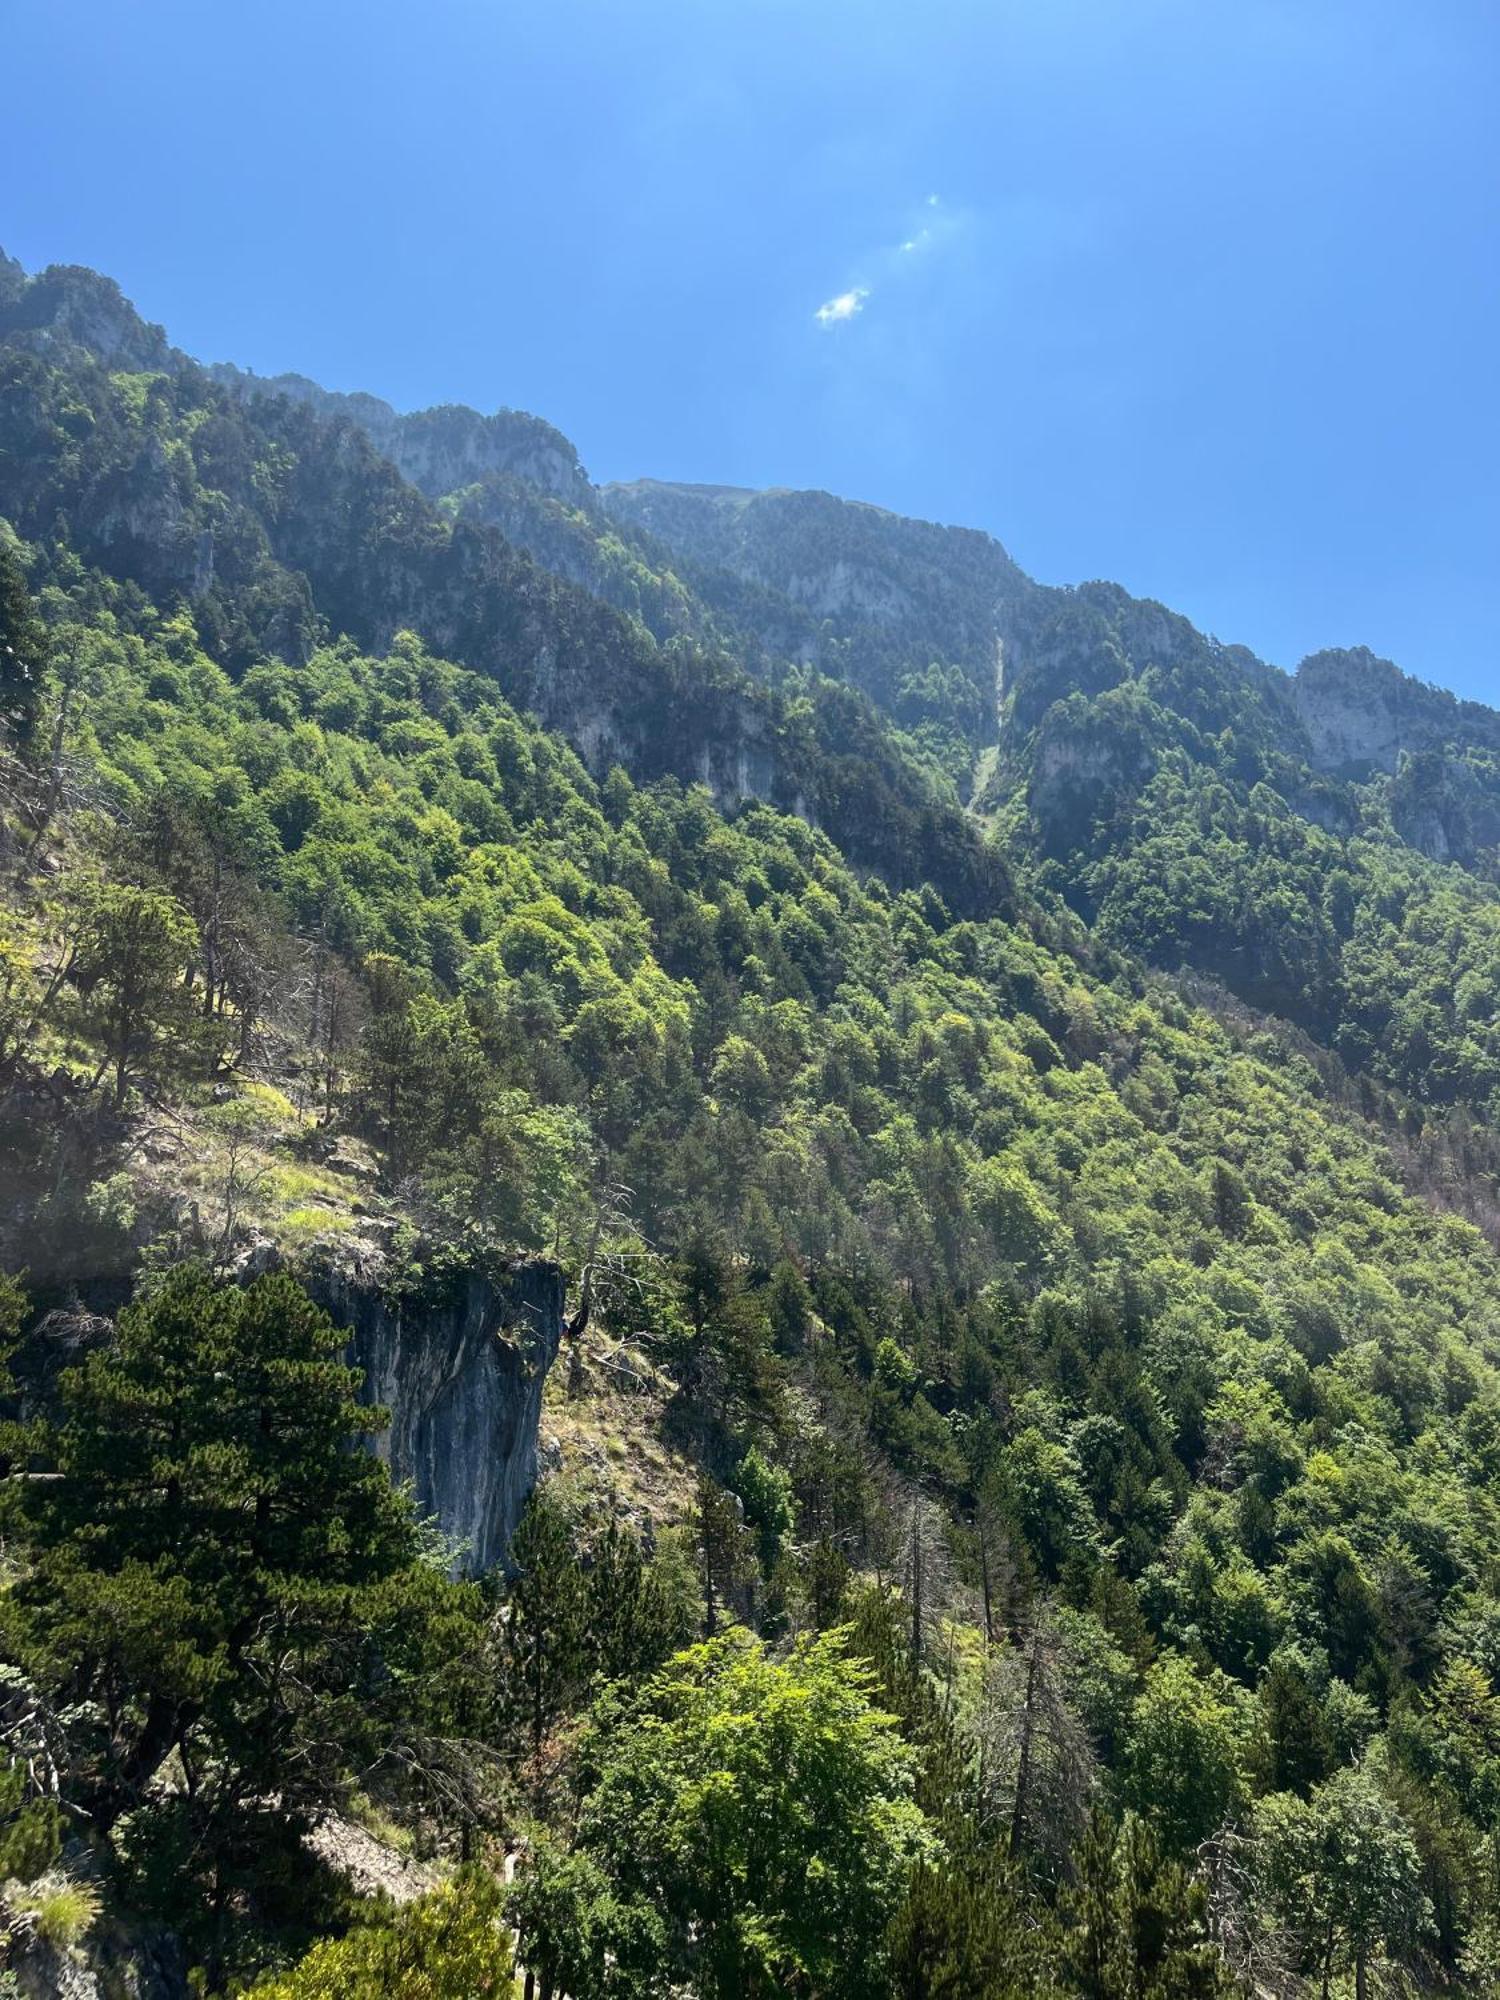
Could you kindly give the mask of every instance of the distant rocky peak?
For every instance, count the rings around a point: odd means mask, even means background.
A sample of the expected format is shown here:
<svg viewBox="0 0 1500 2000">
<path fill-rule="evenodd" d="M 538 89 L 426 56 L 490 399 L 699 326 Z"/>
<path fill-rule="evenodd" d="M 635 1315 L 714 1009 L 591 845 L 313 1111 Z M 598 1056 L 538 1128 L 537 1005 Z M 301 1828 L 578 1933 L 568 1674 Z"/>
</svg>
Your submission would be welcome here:
<svg viewBox="0 0 1500 2000">
<path fill-rule="evenodd" d="M 142 319 L 114 281 L 84 266 L 51 266 L 29 280 L 14 261 L 5 258 L 0 278 L 0 337 L 11 336 L 44 346 L 62 342 L 86 348 L 108 367 L 140 373 L 181 366 L 183 359 L 170 345 L 163 329 Z"/>
<path fill-rule="evenodd" d="M 364 430 L 376 448 L 415 486 L 436 499 L 494 478 L 513 478 L 575 506 L 590 506 L 594 492 L 574 444 L 547 421 L 524 412 L 503 408 L 487 416 L 466 405 L 448 404 L 403 414 L 382 398 L 367 393 L 330 391 L 299 373 L 263 377 L 222 362 L 208 370 L 215 380 L 238 397 L 285 396 L 314 408 L 322 416 L 347 418 Z"/>
<path fill-rule="evenodd" d="M 492 477 L 513 477 L 577 506 L 589 503 L 593 490 L 573 444 L 549 423 L 526 413 L 503 408 L 487 417 L 464 405 L 444 405 L 399 417 L 392 434 L 374 439 L 410 481 L 435 498 Z"/>
<path fill-rule="evenodd" d="M 1322 650 L 1301 662 L 1291 686 L 1295 707 L 1311 742 L 1314 763 L 1324 770 L 1355 777 L 1397 770 L 1403 753 L 1468 747 L 1500 751 L 1500 713 L 1404 674 L 1399 667 L 1364 647 Z"/>
<path fill-rule="evenodd" d="M 18 260 L 11 259 L 0 246 L 0 310 L 20 295 L 28 281 L 26 272 Z"/>
<path fill-rule="evenodd" d="M 222 387 L 243 400 L 258 396 L 281 396 L 306 405 L 323 415 L 349 417 L 367 427 L 397 422 L 399 416 L 391 404 L 378 397 L 362 392 L 345 393 L 327 390 L 307 376 L 292 371 L 270 376 L 261 376 L 252 369 L 243 369 L 234 364 L 221 362 L 208 365 L 207 374 Z"/>
</svg>

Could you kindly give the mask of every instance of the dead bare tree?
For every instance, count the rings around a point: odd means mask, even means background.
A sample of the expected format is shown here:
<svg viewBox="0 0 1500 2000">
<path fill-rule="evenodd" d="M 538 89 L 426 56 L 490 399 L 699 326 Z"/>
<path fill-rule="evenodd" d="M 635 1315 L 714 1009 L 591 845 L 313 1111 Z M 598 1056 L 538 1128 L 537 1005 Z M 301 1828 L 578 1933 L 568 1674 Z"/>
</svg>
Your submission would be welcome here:
<svg viewBox="0 0 1500 2000">
<path fill-rule="evenodd" d="M 1253 1835 L 1227 1823 L 1197 1848 L 1197 1871 L 1207 1887 L 1210 1929 L 1224 1959 L 1248 1991 L 1267 2000 L 1285 2000 L 1305 1989 L 1295 1970 L 1295 1941 L 1271 1916 L 1257 1865 L 1257 1845 Z"/>
<path fill-rule="evenodd" d="M 292 988 L 291 1001 L 305 1022 L 305 1040 L 314 1062 L 316 1095 L 320 1096 L 319 1123 L 325 1127 L 331 1123 L 347 1056 L 357 1043 L 367 1006 L 362 985 L 348 965 L 321 939 L 309 944 L 300 977 Z"/>
<path fill-rule="evenodd" d="M 973 1528 L 974 1550 L 978 1568 L 984 1632 L 987 1644 L 995 1644 L 1010 1627 L 1019 1575 L 1009 1525 L 992 1483 L 986 1483 L 979 1495 Z"/>
<path fill-rule="evenodd" d="M 219 1274 L 228 1268 L 245 1207 L 270 1178 L 270 1167 L 259 1155 L 254 1143 L 253 1116 L 247 1106 L 229 1105 L 218 1121 L 225 1140 L 225 1163 L 221 1197 L 221 1226 L 211 1258 L 212 1268 Z"/>
<path fill-rule="evenodd" d="M 609 1176 L 607 1157 L 597 1162 L 591 1193 L 590 1237 L 579 1275 L 579 1304 L 564 1328 L 568 1337 L 576 1342 L 588 1326 L 594 1303 L 596 1281 L 609 1277 L 627 1286 L 632 1282 L 631 1263 L 633 1253 L 620 1249 L 620 1242 L 636 1235 L 632 1210 L 634 1190 Z M 555 1255 L 561 1252 L 561 1219 L 559 1215 Z"/>
<path fill-rule="evenodd" d="M 1098 1784 L 1098 1760 L 1087 1730 L 1067 1698 L 1065 1645 L 1045 1605 L 1037 1605 L 1017 1644 L 997 1650 L 988 1664 L 981 1700 L 971 1725 L 976 1759 L 976 1785 L 982 1822 L 996 1834 L 1003 1834 L 1013 1856 L 1030 1850 L 1060 1870 L 1083 1833 Z"/>
<path fill-rule="evenodd" d="M 952 1553 L 946 1522 L 941 1510 L 918 1490 L 908 1491 L 898 1517 L 903 1522 L 899 1578 L 900 1588 L 907 1607 L 909 1658 L 914 1669 L 928 1659 L 953 1604 L 954 1584 Z"/>
<path fill-rule="evenodd" d="M 71 1758 L 64 1716 L 59 1713 L 17 1666 L 0 1665 L 0 1744 L 12 1760 L 21 1767 L 29 1795 L 62 1800 L 63 1778 Z"/>
<path fill-rule="evenodd" d="M 72 763 L 67 751 L 67 740 L 80 679 L 80 669 L 76 650 L 70 646 L 56 654 L 58 695 L 54 712 L 49 755 L 45 777 L 37 790 L 32 810 L 34 833 L 26 861 L 33 868 L 39 864 L 48 831 L 68 801 Z"/>
</svg>

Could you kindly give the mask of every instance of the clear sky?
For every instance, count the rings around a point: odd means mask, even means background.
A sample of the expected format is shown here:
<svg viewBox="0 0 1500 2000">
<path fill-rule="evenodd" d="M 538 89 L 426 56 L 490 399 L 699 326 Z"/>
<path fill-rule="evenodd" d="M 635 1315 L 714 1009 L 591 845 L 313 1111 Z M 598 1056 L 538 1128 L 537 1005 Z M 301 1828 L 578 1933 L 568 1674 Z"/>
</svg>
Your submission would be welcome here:
<svg viewBox="0 0 1500 2000">
<path fill-rule="evenodd" d="M 1051 582 L 1109 575 L 1288 666 L 1321 644 L 1366 643 L 1429 679 L 1500 701 L 1500 248 L 1500 9 L 1493 0 L 406 0 L 5 0 L 6 115 L 0 126 L 0 243 L 28 266 L 83 261 L 106 271 L 189 352 L 379 392 L 405 408 L 446 400 L 534 409 L 569 432 L 593 475 L 808 485 L 995 532 L 1030 571 Z"/>
</svg>

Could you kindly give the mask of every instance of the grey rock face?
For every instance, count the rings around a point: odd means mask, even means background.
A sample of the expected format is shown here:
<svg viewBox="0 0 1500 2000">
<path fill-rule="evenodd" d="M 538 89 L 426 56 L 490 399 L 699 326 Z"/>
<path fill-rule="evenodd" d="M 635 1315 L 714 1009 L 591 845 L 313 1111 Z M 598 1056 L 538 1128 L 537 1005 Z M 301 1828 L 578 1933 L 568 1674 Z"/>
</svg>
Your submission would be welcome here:
<svg viewBox="0 0 1500 2000">
<path fill-rule="evenodd" d="M 360 426 L 380 452 L 393 461 L 404 477 L 430 497 L 440 497 L 476 482 L 498 476 L 510 476 L 575 505 L 587 504 L 592 488 L 572 443 L 553 426 L 531 414 L 504 409 L 487 416 L 465 406 L 446 405 L 404 414 L 377 396 L 329 391 L 293 372 L 263 379 L 222 362 L 209 367 L 211 377 L 243 399 L 256 394 L 284 395 L 311 406 L 324 416 L 348 418 Z"/>
<path fill-rule="evenodd" d="M 0 304 L 8 304 L 22 293 L 27 281 L 26 273 L 19 261 L 11 258 L 0 248 Z"/>
<path fill-rule="evenodd" d="M 1155 751 L 1138 734 L 1121 730 L 1088 709 L 1061 704 L 1052 711 L 1038 737 L 1028 789 L 1028 802 L 1049 853 L 1061 855 L 1088 840 L 1090 827 L 1125 799 L 1136 796 L 1149 781 L 1155 762 Z"/>
<path fill-rule="evenodd" d="M 332 1269 L 304 1279 L 309 1294 L 349 1336 L 344 1359 L 363 1373 L 359 1399 L 390 1411 L 390 1425 L 369 1441 L 398 1484 L 410 1484 L 419 1511 L 462 1548 L 455 1568 L 475 1575 L 502 1560 L 538 1473 L 538 1429 L 545 1378 L 562 1342 L 564 1291 L 560 1267 L 535 1259 L 517 1260 L 500 1280 L 465 1272 L 401 1297 L 385 1291 L 378 1275 Z M 129 1296 L 126 1284 L 82 1286 L 89 1304 L 48 1313 L 30 1335 L 16 1364 L 29 1412 L 56 1405 L 58 1373 L 114 1338 L 114 1316 Z M 233 1274 L 242 1284 L 282 1266 L 275 1244 L 261 1238 L 250 1245 Z"/>
<path fill-rule="evenodd" d="M 591 488 L 572 444 L 545 421 L 520 412 L 500 411 L 486 417 L 461 406 L 445 406 L 400 417 L 383 431 L 371 427 L 372 440 L 394 461 L 405 477 L 433 498 L 489 477 L 506 474 L 576 505 L 586 502 Z"/>
<path fill-rule="evenodd" d="M 1480 704 L 1464 701 L 1402 673 L 1398 667 L 1363 648 L 1323 651 L 1302 661 L 1292 686 L 1293 703 L 1310 739 L 1315 767 L 1360 779 L 1376 771 L 1396 772 L 1403 753 L 1438 750 L 1454 745 L 1500 750 L 1500 716 Z"/>
<path fill-rule="evenodd" d="M 1293 686 L 1294 702 L 1311 741 L 1314 762 L 1319 769 L 1364 774 L 1374 770 L 1394 771 L 1405 733 L 1402 726 L 1417 719 L 1407 715 L 1406 684 L 1398 669 L 1361 649 L 1321 652 L 1302 663 Z"/>
<path fill-rule="evenodd" d="M 161 328 L 141 320 L 114 282 L 84 267 L 52 266 L 27 283 L 18 275 L 20 267 L 7 259 L 0 277 L 0 330 L 41 351 L 65 342 L 89 348 L 109 367 L 134 371 L 166 370 L 178 361 Z"/>
<path fill-rule="evenodd" d="M 476 1574 L 502 1560 L 537 1475 L 537 1436 L 544 1382 L 562 1337 L 563 1279 L 558 1266 L 544 1261 L 520 1262 L 498 1283 L 473 1273 L 455 1277 L 433 1291 L 396 1299 L 346 1273 L 330 1274 L 309 1286 L 316 1299 L 350 1335 L 346 1359 L 364 1372 L 360 1400 L 389 1409 L 392 1423 L 371 1442 L 396 1481 L 411 1484 L 420 1513 L 436 1519 L 445 1535 L 464 1544 L 457 1567 Z"/>
<path fill-rule="evenodd" d="M 16 1991 L 28 2000 L 187 2000 L 190 1990 L 180 1944 L 168 1933 L 139 1930 L 108 1917 L 102 1925 L 96 1925 L 81 1949 L 71 1950 L 48 1943 L 25 1921 L 11 1929 L 7 1968 L 14 1974 Z"/>
<path fill-rule="evenodd" d="M 1428 749 L 1402 752 L 1395 775 L 1386 784 L 1385 794 L 1394 829 L 1403 840 L 1435 861 L 1454 860 L 1469 868 L 1477 864 L 1484 853 L 1500 847 L 1500 806 L 1492 753 L 1454 754 L 1439 750 Z"/>
</svg>

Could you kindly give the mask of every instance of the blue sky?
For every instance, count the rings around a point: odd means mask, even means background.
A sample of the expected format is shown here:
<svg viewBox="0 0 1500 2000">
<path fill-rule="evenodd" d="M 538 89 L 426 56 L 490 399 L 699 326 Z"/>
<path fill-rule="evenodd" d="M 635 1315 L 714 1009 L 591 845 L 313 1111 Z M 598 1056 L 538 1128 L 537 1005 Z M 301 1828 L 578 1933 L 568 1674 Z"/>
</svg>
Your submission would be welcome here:
<svg viewBox="0 0 1500 2000">
<path fill-rule="evenodd" d="M 1497 391 L 1500 8 L 1485 0 L 541 0 L 258 0 L 247 8 L 183 0 L 7 0 L 7 117 L 0 131 L 0 243 L 25 263 L 86 262 L 106 270 L 190 352 L 381 392 L 403 407 L 445 400 L 535 409 L 570 433 L 593 474 L 809 485 L 996 532 L 1027 569 L 1050 582 L 1109 575 L 1287 666 L 1321 644 L 1365 642 L 1427 678 L 1500 701 L 1500 395 Z"/>
</svg>

